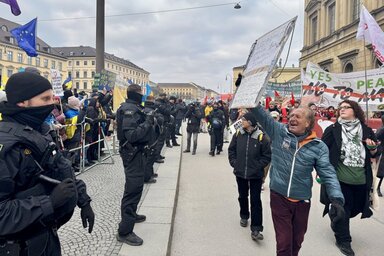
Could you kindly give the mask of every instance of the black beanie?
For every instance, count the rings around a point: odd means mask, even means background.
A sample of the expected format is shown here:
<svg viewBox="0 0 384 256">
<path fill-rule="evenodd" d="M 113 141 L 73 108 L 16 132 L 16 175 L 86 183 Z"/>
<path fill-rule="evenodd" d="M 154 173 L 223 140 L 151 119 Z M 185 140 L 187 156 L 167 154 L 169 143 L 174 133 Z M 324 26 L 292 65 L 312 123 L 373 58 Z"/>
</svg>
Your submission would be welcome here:
<svg viewBox="0 0 384 256">
<path fill-rule="evenodd" d="M 14 104 L 28 100 L 46 91 L 47 90 L 52 89 L 51 83 L 45 78 L 35 73 L 29 72 L 21 72 L 12 75 L 7 81 L 5 91 L 7 96 L 7 100 L 10 104 Z"/>
<path fill-rule="evenodd" d="M 244 114 L 243 118 L 249 122 L 250 122 L 250 125 L 254 127 L 256 127 L 257 123 L 257 120 L 254 114 L 250 112 L 246 112 L 248 113 Z"/>
</svg>

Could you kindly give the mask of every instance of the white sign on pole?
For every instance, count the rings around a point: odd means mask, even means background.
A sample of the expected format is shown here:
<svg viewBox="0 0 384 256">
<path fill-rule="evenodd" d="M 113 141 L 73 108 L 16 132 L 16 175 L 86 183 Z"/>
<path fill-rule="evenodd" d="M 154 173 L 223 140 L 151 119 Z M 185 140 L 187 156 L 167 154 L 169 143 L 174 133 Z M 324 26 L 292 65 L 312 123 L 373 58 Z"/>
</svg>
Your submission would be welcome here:
<svg viewBox="0 0 384 256">
<path fill-rule="evenodd" d="M 297 17 L 295 17 L 256 40 L 251 49 L 243 74 L 243 78 L 232 103 L 231 108 L 252 108 L 256 106 L 263 94 L 269 78 L 273 70 L 286 42 L 294 27 Z"/>
<path fill-rule="evenodd" d="M 384 111 L 384 69 L 378 68 L 380 69 L 367 70 L 367 84 L 365 81 L 365 72 L 363 71 L 347 73 L 328 73 L 315 64 L 310 62 L 307 65 L 306 71 L 303 78 L 303 94 L 302 101 L 307 103 L 311 102 L 315 103 L 319 106 L 325 107 L 330 106 L 336 106 L 343 100 L 349 99 L 355 101 L 364 106 L 368 103 L 369 110 L 374 111 Z"/>
<path fill-rule="evenodd" d="M 54 95 L 57 96 L 64 96 L 64 94 L 62 86 L 61 75 L 59 71 L 54 69 L 52 69 L 50 70 L 51 74 L 51 82 L 53 89 Z"/>
</svg>

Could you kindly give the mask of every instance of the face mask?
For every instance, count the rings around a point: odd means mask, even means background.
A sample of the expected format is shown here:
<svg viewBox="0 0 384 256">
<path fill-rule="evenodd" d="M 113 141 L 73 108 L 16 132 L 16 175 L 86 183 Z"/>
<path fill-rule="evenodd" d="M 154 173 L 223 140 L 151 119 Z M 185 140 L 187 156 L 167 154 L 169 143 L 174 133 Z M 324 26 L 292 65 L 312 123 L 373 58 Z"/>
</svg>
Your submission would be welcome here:
<svg viewBox="0 0 384 256">
<path fill-rule="evenodd" d="M 54 104 L 50 104 L 52 105 L 48 105 L 36 107 L 27 107 L 12 116 L 13 119 L 22 124 L 27 125 L 31 127 L 36 130 L 38 130 L 54 108 Z"/>
</svg>

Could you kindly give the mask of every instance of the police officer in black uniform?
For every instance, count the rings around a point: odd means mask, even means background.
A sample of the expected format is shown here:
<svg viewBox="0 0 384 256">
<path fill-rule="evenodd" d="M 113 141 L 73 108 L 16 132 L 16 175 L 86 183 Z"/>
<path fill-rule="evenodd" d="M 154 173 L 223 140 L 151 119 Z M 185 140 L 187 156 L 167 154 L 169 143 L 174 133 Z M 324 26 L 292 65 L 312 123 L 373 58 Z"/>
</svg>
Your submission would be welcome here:
<svg viewBox="0 0 384 256">
<path fill-rule="evenodd" d="M 213 109 L 207 117 L 207 119 L 209 123 L 209 133 L 211 137 L 210 143 L 210 147 L 211 149 L 209 153 L 211 156 L 215 156 L 215 151 L 217 148 L 216 154 L 220 154 L 222 152 L 223 144 L 223 128 L 225 120 L 225 116 L 223 111 L 219 109 L 219 105 L 216 101 L 213 105 Z"/>
<path fill-rule="evenodd" d="M 53 91 L 50 82 L 39 74 L 28 72 L 13 74 L 6 85 L 7 102 L 1 102 L 0 109 L 3 119 L 0 123 L 0 255 L 62 255 L 57 230 L 70 219 L 76 206 L 81 207 L 81 217 L 84 228 L 89 226 L 88 233 L 92 232 L 94 221 L 94 214 L 90 204 L 91 200 L 86 191 L 86 186 L 83 181 L 76 179 L 70 161 L 64 157 L 57 149 L 50 135 L 49 125 L 43 122 L 53 109 Z"/>
<path fill-rule="evenodd" d="M 164 163 L 163 157 L 161 155 L 162 148 L 163 148 L 166 142 L 166 139 L 169 133 L 169 124 L 171 120 L 171 108 L 166 97 L 166 93 L 160 93 L 159 98 L 155 100 L 155 105 L 158 110 L 158 114 L 159 112 L 163 117 L 164 121 L 163 130 L 159 137 L 158 142 L 156 148 L 156 158 L 155 162 L 160 163 Z M 172 145 L 167 140 L 167 147 L 172 147 Z"/>
<path fill-rule="evenodd" d="M 155 120 L 154 118 L 155 123 L 150 132 L 150 137 L 148 149 L 146 157 L 146 163 L 144 181 L 146 183 L 155 183 L 156 181 L 157 173 L 154 173 L 154 169 L 153 167 L 157 156 L 156 153 L 157 144 L 159 140 L 160 135 L 163 131 L 163 127 L 164 119 L 162 115 L 158 111 L 154 102 L 154 96 L 147 96 L 146 100 L 144 104 L 144 112 L 147 114 L 154 114 Z"/>
<path fill-rule="evenodd" d="M 137 246 L 142 245 L 143 240 L 133 232 L 135 223 L 146 221 L 146 216 L 136 214 L 137 207 L 142 194 L 144 182 L 144 173 L 146 161 L 145 155 L 148 145 L 150 132 L 154 123 L 154 116 L 145 114 L 141 105 L 142 98 L 141 87 L 136 84 L 130 84 L 127 90 L 127 101 L 121 105 L 116 114 L 117 126 L 117 135 L 119 140 L 120 150 L 120 155 L 123 161 L 125 176 L 125 184 L 124 193 L 121 206 L 121 221 L 118 229 L 117 240 L 133 246 Z"/>
</svg>

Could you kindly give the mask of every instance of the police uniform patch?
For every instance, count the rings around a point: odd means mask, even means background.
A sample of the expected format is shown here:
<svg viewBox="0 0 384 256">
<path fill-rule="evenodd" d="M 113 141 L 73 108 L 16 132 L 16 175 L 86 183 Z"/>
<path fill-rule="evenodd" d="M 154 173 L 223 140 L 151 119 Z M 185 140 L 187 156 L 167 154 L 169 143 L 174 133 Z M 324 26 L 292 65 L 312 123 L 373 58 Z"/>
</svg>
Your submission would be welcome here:
<svg viewBox="0 0 384 256">
<path fill-rule="evenodd" d="M 32 153 L 30 149 L 24 149 L 24 154 L 26 155 L 30 155 Z"/>
</svg>

